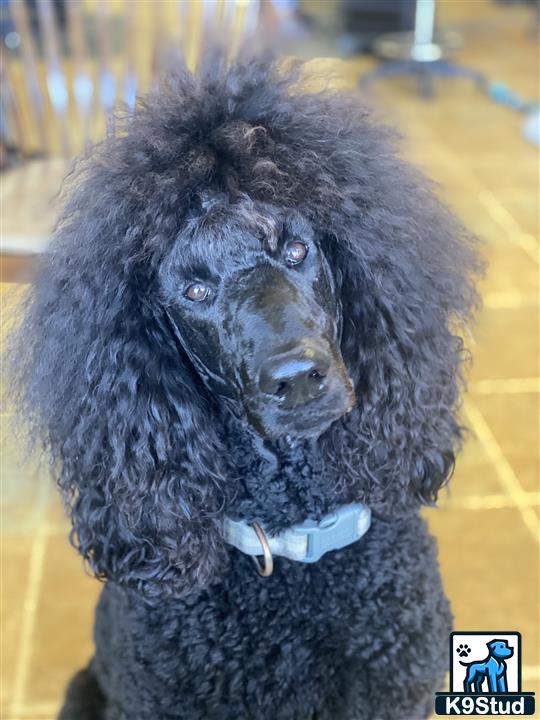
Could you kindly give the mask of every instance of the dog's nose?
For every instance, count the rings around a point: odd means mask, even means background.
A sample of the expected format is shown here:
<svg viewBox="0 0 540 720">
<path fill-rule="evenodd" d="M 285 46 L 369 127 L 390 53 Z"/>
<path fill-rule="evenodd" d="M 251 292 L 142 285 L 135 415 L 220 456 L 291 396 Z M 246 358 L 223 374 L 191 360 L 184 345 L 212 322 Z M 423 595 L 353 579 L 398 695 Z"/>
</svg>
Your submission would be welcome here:
<svg viewBox="0 0 540 720">
<path fill-rule="evenodd" d="M 310 347 L 295 350 L 269 358 L 261 366 L 259 378 L 259 386 L 261 391 L 278 399 L 282 407 L 290 409 L 304 404 L 323 395 L 327 388 L 327 375 L 331 362 L 329 355 L 321 349 L 314 349 Z"/>
</svg>

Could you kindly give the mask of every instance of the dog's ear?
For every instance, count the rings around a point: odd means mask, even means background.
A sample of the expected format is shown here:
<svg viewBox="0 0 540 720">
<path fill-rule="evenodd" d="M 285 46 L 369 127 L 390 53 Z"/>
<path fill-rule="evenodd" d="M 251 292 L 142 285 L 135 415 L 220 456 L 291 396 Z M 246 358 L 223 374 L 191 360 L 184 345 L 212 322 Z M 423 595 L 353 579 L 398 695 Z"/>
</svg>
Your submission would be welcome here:
<svg viewBox="0 0 540 720">
<path fill-rule="evenodd" d="M 159 225 L 159 217 L 145 197 L 146 226 L 126 187 L 115 188 L 108 171 L 93 170 L 72 195 L 39 275 L 29 293 L 23 321 L 15 340 L 12 365 L 20 393 L 21 410 L 29 421 L 34 435 L 43 438 L 73 522 L 73 541 L 98 577 L 111 579 L 152 594 L 178 594 L 207 583 L 225 559 L 220 530 L 220 514 L 224 501 L 220 445 L 210 399 L 177 346 L 155 297 L 151 283 L 160 252 L 152 252 L 161 240 L 151 235 Z M 166 218 L 167 197 L 156 195 L 153 200 Z"/>
<path fill-rule="evenodd" d="M 365 493 L 366 500 L 383 513 L 393 513 L 420 503 L 434 503 L 440 488 L 450 477 L 463 430 L 457 418 L 465 352 L 461 336 L 467 317 L 477 301 L 471 278 L 481 269 L 472 240 L 449 211 L 440 205 L 422 179 L 396 159 L 388 160 L 372 183 L 381 187 L 363 191 L 364 201 L 355 214 L 350 212 L 354 206 L 348 198 L 348 213 L 334 219 L 335 235 L 327 240 L 327 251 L 339 282 L 343 314 L 342 352 L 355 386 L 359 406 L 329 433 L 333 456 L 341 458 L 342 472 Z"/>
</svg>

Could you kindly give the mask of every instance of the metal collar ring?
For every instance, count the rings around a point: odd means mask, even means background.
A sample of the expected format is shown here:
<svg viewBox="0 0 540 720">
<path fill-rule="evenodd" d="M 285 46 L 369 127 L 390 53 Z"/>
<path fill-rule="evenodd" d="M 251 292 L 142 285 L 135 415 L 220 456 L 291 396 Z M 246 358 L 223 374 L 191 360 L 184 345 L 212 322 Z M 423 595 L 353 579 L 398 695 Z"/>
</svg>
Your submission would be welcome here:
<svg viewBox="0 0 540 720">
<path fill-rule="evenodd" d="M 272 552 L 265 533 L 257 522 L 252 522 L 252 526 L 262 547 L 264 559 L 262 563 L 255 555 L 251 556 L 257 568 L 258 573 L 263 577 L 268 577 L 272 575 L 274 566 Z"/>
</svg>

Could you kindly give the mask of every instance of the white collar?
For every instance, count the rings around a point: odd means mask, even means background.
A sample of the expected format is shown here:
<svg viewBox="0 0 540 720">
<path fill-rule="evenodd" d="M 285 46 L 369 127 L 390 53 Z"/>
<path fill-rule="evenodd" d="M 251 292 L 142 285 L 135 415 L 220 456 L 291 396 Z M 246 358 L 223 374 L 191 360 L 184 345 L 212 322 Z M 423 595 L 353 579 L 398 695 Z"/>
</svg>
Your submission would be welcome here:
<svg viewBox="0 0 540 720">
<path fill-rule="evenodd" d="M 371 522 L 371 510 L 361 503 L 352 503 L 340 507 L 335 511 L 326 515 L 319 521 L 308 519 L 273 536 L 269 535 L 262 529 L 263 534 L 272 555 L 282 556 L 299 562 L 310 563 L 318 561 L 325 553 L 345 547 L 359 540 L 369 529 Z M 243 520 L 234 520 L 226 517 L 223 523 L 224 537 L 227 542 L 246 554 L 253 556 L 261 556 L 265 554 L 264 547 L 254 526 Z"/>
</svg>

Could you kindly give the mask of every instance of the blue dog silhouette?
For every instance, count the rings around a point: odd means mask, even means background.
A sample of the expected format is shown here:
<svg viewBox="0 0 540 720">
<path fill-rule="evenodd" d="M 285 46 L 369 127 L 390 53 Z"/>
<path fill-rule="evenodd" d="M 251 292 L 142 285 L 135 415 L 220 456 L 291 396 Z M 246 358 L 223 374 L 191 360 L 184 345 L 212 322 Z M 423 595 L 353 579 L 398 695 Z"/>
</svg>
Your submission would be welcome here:
<svg viewBox="0 0 540 720">
<path fill-rule="evenodd" d="M 487 678 L 488 682 L 488 693 L 508 692 L 506 676 L 507 670 L 505 660 L 513 655 L 513 648 L 509 647 L 506 640 L 495 639 L 486 644 L 490 655 L 484 660 L 467 663 L 460 661 L 460 664 L 467 667 L 466 676 L 464 680 L 464 692 L 469 693 L 481 693 L 484 680 Z"/>
</svg>

